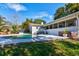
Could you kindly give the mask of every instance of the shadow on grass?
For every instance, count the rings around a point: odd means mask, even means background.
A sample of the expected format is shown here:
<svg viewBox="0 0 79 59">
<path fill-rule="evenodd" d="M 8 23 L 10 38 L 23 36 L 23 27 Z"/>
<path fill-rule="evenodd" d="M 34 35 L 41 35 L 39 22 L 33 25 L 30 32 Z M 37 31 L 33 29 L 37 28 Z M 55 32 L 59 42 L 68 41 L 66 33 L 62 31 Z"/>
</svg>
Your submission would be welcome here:
<svg viewBox="0 0 79 59">
<path fill-rule="evenodd" d="M 8 56 L 6 55 L 15 56 L 67 56 L 65 55 L 70 56 L 75 55 L 79 55 L 79 43 L 74 44 L 74 43 L 71 42 L 73 41 L 62 41 L 57 40 L 57 41 L 44 42 L 40 42 L 28 43 L 22 43 L 15 45 L 7 45 L 3 48 L 0 48 L 0 56 Z"/>
<path fill-rule="evenodd" d="M 62 44 L 66 47 L 65 48 L 77 49 L 79 49 L 79 43 L 76 43 L 74 39 L 75 44 L 71 41 L 73 40 L 70 41 L 60 41 L 58 42 Z"/>
<path fill-rule="evenodd" d="M 1 49 L 0 50 L 0 55 L 4 55 L 2 56 L 6 55 L 4 56 L 8 55 L 19 56 L 50 56 L 55 54 L 54 48 L 52 47 L 52 43 L 48 42 L 36 42 L 34 43 L 23 43 L 15 45 L 12 46 L 12 45 L 8 47 L 8 44 L 5 48 Z"/>
<path fill-rule="evenodd" d="M 52 47 L 52 43 L 49 43 L 49 42 L 35 42 L 35 43 L 25 44 L 23 48 L 25 48 L 26 50 L 25 50 L 25 53 L 27 53 L 27 55 L 32 55 L 32 56 L 50 56 L 55 54 L 54 48 Z M 19 46 L 19 47 L 21 47 Z M 28 53 L 27 52 L 28 52 Z"/>
</svg>

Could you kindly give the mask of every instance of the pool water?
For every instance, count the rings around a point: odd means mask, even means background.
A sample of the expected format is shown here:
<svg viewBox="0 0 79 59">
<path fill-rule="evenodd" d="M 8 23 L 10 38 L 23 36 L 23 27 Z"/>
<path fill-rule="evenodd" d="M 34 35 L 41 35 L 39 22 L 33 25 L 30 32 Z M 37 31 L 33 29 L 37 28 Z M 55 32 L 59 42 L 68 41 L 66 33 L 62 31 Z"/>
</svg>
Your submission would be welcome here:
<svg viewBox="0 0 79 59">
<path fill-rule="evenodd" d="M 20 35 L 16 36 L 8 36 L 2 37 L 0 38 L 9 39 L 31 39 L 32 37 L 32 35 Z"/>
<path fill-rule="evenodd" d="M 16 36 L 8 36 L 0 37 L 0 45 L 1 43 L 8 44 L 18 43 L 25 42 L 32 42 L 32 35 L 20 35 Z"/>
</svg>

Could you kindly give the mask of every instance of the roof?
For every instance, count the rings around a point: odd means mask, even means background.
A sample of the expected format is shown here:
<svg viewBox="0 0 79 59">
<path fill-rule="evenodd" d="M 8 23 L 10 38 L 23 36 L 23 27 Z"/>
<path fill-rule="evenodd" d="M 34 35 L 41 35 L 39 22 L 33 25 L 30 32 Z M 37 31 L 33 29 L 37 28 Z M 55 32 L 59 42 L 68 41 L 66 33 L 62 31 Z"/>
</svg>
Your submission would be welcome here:
<svg viewBox="0 0 79 59">
<path fill-rule="evenodd" d="M 43 25 L 39 24 L 30 23 L 30 25 L 35 26 L 41 26 Z"/>
<path fill-rule="evenodd" d="M 74 18 L 75 18 L 79 15 L 79 11 L 68 15 L 55 20 L 47 24 L 47 25 L 54 24 L 64 21 Z"/>
<path fill-rule="evenodd" d="M 40 24 L 30 23 L 30 25 L 35 26 L 45 26 L 47 24 L 42 24 L 44 25 Z"/>
<path fill-rule="evenodd" d="M 73 13 L 66 16 L 62 17 L 50 22 L 50 23 L 42 25 L 41 24 L 37 24 L 31 23 L 32 26 L 45 26 L 58 23 L 64 21 L 75 18 L 77 18 L 78 15 L 79 17 L 79 11 L 74 13 Z"/>
</svg>

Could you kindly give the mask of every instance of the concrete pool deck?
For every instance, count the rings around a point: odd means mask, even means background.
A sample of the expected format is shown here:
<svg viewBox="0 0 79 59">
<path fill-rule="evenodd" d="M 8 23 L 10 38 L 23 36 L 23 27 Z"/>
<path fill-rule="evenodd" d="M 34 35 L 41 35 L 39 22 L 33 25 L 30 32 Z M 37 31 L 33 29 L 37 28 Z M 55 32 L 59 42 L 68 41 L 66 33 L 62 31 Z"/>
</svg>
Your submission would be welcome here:
<svg viewBox="0 0 79 59">
<path fill-rule="evenodd" d="M 35 37 L 40 36 L 49 37 L 55 39 L 66 39 L 70 37 L 64 37 L 60 36 L 50 35 L 39 34 L 41 35 L 35 35 L 37 36 L 33 35 Z"/>
<path fill-rule="evenodd" d="M 39 35 L 32 35 L 33 38 L 34 37 L 41 36 L 46 37 L 50 37 L 56 39 L 67 39 L 68 37 L 57 36 L 53 35 L 47 35 L 41 34 Z M 0 35 L 0 37 L 10 36 L 14 36 L 23 35 L 30 35 L 32 34 L 10 34 L 6 35 Z"/>
</svg>

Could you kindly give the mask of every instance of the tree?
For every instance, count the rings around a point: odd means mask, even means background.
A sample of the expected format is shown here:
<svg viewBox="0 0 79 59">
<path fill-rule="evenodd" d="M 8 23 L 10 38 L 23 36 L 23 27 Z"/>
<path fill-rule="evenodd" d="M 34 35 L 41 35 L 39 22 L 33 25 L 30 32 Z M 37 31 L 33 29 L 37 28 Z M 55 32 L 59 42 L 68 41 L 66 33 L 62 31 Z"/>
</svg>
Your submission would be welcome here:
<svg viewBox="0 0 79 59">
<path fill-rule="evenodd" d="M 2 30 L 3 25 L 7 24 L 5 23 L 7 22 L 3 19 L 7 19 L 6 18 L 0 15 L 0 33 Z"/>
<path fill-rule="evenodd" d="M 35 18 L 34 23 L 39 24 L 41 24 L 43 21 L 44 25 L 46 22 L 44 20 L 40 19 L 36 19 Z"/>
<path fill-rule="evenodd" d="M 34 21 L 31 19 L 26 18 L 26 21 L 22 23 L 22 26 L 21 26 L 23 30 L 24 28 L 24 32 L 29 33 L 30 32 L 29 29 L 29 24 L 32 23 L 41 24 L 41 22 L 46 23 L 44 20 L 40 19 L 35 19 Z"/>
<path fill-rule="evenodd" d="M 24 32 L 29 32 L 27 33 L 31 32 L 29 30 L 29 24 L 32 23 L 32 19 L 30 19 L 26 18 L 26 21 L 22 23 L 22 27 L 21 25 L 22 29 L 24 29 Z"/>
<path fill-rule="evenodd" d="M 71 13 L 79 11 L 79 3 L 69 3 L 64 6 L 66 6 L 66 10 L 68 14 L 69 12 L 71 15 Z"/>
<path fill-rule="evenodd" d="M 66 3 L 68 4 L 64 4 L 66 5 L 57 9 L 54 17 L 55 20 L 62 17 L 70 14 L 75 12 L 79 11 L 79 3 Z"/>
<path fill-rule="evenodd" d="M 17 22 L 19 17 L 18 14 L 13 14 L 12 17 L 13 15 L 14 22 L 12 26 L 13 32 L 14 33 L 18 33 L 19 31 L 19 26 Z"/>
<path fill-rule="evenodd" d="M 4 19 L 7 19 L 5 17 L 1 16 L 0 17 L 0 26 L 4 25 L 5 23 Z"/>
<path fill-rule="evenodd" d="M 13 33 L 18 33 L 19 31 L 18 30 L 17 25 L 12 25 Z"/>
<path fill-rule="evenodd" d="M 54 19 L 60 18 L 60 17 L 64 16 L 65 11 L 64 13 L 64 7 L 61 7 L 57 9 L 55 15 Z"/>
</svg>

